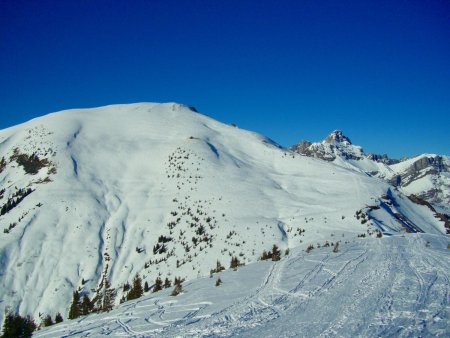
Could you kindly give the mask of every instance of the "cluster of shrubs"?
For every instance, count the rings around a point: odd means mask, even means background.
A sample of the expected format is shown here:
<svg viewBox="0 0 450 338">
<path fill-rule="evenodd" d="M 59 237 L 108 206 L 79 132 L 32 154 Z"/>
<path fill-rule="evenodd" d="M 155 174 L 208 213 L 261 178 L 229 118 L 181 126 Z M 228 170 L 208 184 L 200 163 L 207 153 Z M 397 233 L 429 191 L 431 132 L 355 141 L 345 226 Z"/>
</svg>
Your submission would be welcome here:
<svg viewBox="0 0 450 338">
<path fill-rule="evenodd" d="M 216 266 L 215 268 L 210 270 L 210 276 L 213 277 L 211 276 L 215 273 L 219 273 L 224 270 L 225 270 L 225 267 L 221 265 L 220 261 L 218 260 L 217 259 Z"/>
<path fill-rule="evenodd" d="M 241 263 L 237 257 L 233 256 L 231 260 L 230 266 L 230 270 L 231 269 L 237 270 L 237 268 L 244 265 L 244 263 Z"/>
<path fill-rule="evenodd" d="M 34 175 L 38 173 L 40 169 L 49 165 L 50 163 L 46 158 L 40 159 L 37 154 L 26 155 L 28 154 L 20 154 L 18 149 L 16 147 L 13 154 L 10 159 L 11 161 L 15 160 L 19 166 L 22 166 L 25 172 L 28 174 Z"/>
<path fill-rule="evenodd" d="M 2 337 L 6 338 L 21 337 L 31 337 L 34 330 L 36 330 L 37 326 L 33 319 L 29 316 L 23 317 L 16 313 L 8 312 L 5 317 L 3 325 L 3 332 Z"/>
<path fill-rule="evenodd" d="M 91 300 L 87 294 L 84 294 L 81 300 L 81 295 L 76 289 L 73 293 L 73 297 L 69 312 L 68 318 L 73 319 L 77 318 L 83 315 L 87 315 L 91 313 L 110 312 L 113 308 L 116 295 L 116 290 L 112 288 L 107 278 L 104 275 L 99 286 L 95 291 L 97 295 Z"/>
<path fill-rule="evenodd" d="M 281 253 L 278 247 L 274 244 L 271 251 L 266 251 L 264 250 L 260 258 L 260 260 L 266 260 L 279 261 L 281 258 Z"/>
<path fill-rule="evenodd" d="M 361 224 L 365 224 L 369 219 L 370 221 L 370 216 L 363 212 L 361 211 L 363 210 L 358 210 L 357 212 L 356 210 L 355 218 L 356 216 L 357 220 L 360 220 Z"/>
<path fill-rule="evenodd" d="M 335 253 L 339 252 L 339 242 L 337 242 L 333 245 L 333 243 L 330 244 L 327 240 L 323 246 L 324 247 L 328 247 L 333 246 L 333 251 Z M 311 244 L 307 247 L 306 252 L 307 253 L 309 253 L 315 248 L 314 245 Z M 320 248 L 320 243 L 319 244 L 318 242 L 317 247 Z"/>
<path fill-rule="evenodd" d="M 171 281 L 167 278 L 166 277 L 164 283 L 161 278 L 157 277 L 154 284 L 152 292 L 157 292 L 162 290 L 166 288 L 170 288 L 172 285 Z M 175 287 L 171 294 L 171 296 L 176 296 L 182 292 L 182 283 L 185 281 L 179 277 L 175 277 L 174 281 L 174 285 Z"/>
</svg>

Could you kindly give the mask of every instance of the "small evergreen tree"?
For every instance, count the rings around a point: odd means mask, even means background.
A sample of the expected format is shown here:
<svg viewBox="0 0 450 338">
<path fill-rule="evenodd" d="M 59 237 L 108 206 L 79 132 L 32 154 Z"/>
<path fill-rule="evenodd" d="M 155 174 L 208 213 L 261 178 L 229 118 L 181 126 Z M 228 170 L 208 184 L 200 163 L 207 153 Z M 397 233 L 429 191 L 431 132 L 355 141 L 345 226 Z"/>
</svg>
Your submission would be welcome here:
<svg viewBox="0 0 450 338">
<path fill-rule="evenodd" d="M 130 290 L 131 288 L 130 284 L 127 282 L 123 285 L 123 292 L 126 292 Z"/>
<path fill-rule="evenodd" d="M 181 285 L 184 280 L 182 279 L 180 278 L 182 277 L 175 277 L 174 281 L 174 285 Z"/>
<path fill-rule="evenodd" d="M 166 277 L 164 283 L 164 288 L 170 288 L 172 284 L 170 280 Z"/>
<path fill-rule="evenodd" d="M 89 299 L 88 295 L 84 295 L 82 300 L 80 310 L 81 308 L 81 315 L 87 315 L 92 312 L 93 308 L 93 305 L 90 299 Z"/>
<path fill-rule="evenodd" d="M 277 246 L 274 243 L 272 250 L 272 261 L 279 261 L 281 258 L 281 253 Z"/>
<path fill-rule="evenodd" d="M 22 317 L 18 314 L 14 314 L 11 312 L 6 313 L 3 325 L 3 333 L 2 338 L 20 338 L 31 337 L 34 330 L 36 329 L 36 325 L 34 321 L 30 316 Z"/>
<path fill-rule="evenodd" d="M 54 324 L 52 317 L 49 315 L 48 315 L 43 319 L 42 324 L 45 328 L 46 327 L 50 326 Z"/>
<path fill-rule="evenodd" d="M 59 323 L 63 322 L 63 320 L 62 315 L 58 312 L 55 317 L 55 323 Z"/>
<path fill-rule="evenodd" d="M 335 253 L 339 252 L 339 242 L 336 242 L 335 247 L 334 245 L 333 252 Z"/>
<path fill-rule="evenodd" d="M 98 312 L 108 312 L 113 309 L 116 293 L 115 289 L 111 287 L 110 283 L 106 277 L 104 277 L 97 291 L 97 296 L 93 299 L 92 303 L 95 304 L 95 310 Z"/>
<path fill-rule="evenodd" d="M 225 267 L 222 266 L 219 260 L 217 260 L 216 265 L 216 267 L 215 272 L 219 273 L 220 272 L 226 269 L 225 268 Z"/>
<path fill-rule="evenodd" d="M 133 280 L 133 285 L 127 296 L 127 300 L 130 300 L 140 298 L 143 294 L 144 291 L 142 285 L 142 280 L 138 273 L 136 275 Z"/>
<path fill-rule="evenodd" d="M 231 260 L 230 267 L 232 269 L 236 270 L 241 264 L 238 258 L 234 256 L 233 256 Z"/>
<path fill-rule="evenodd" d="M 161 290 L 162 290 L 163 283 L 160 277 L 157 277 L 155 281 L 155 284 L 153 288 L 153 292 L 157 292 Z"/>
<path fill-rule="evenodd" d="M 221 285 L 222 284 L 222 280 L 219 278 L 221 277 L 219 277 L 216 282 L 215 285 L 217 287 Z"/>
<path fill-rule="evenodd" d="M 108 312 L 112 310 L 114 306 L 114 304 L 116 293 L 115 289 L 111 287 L 109 281 L 105 279 L 104 297 L 103 298 L 102 311 L 104 312 Z"/>
<path fill-rule="evenodd" d="M 73 292 L 73 298 L 72 303 L 70 307 L 68 318 L 70 319 L 74 319 L 78 318 L 81 314 L 80 297 L 80 296 L 77 290 Z"/>
<path fill-rule="evenodd" d="M 133 288 L 136 295 L 136 298 L 138 298 L 142 296 L 144 292 L 142 284 L 142 279 L 138 273 L 137 273 L 134 279 L 133 280 Z"/>
<path fill-rule="evenodd" d="M 182 292 L 183 290 L 182 291 L 182 286 L 181 284 L 177 284 L 171 294 L 171 296 L 176 296 Z"/>
<path fill-rule="evenodd" d="M 266 252 L 266 250 L 263 250 L 263 252 L 260 258 L 262 260 L 266 260 L 271 258 L 271 257 L 270 253 Z"/>
<path fill-rule="evenodd" d="M 145 281 L 144 286 L 144 292 L 148 292 L 150 289 L 147 281 Z"/>
</svg>

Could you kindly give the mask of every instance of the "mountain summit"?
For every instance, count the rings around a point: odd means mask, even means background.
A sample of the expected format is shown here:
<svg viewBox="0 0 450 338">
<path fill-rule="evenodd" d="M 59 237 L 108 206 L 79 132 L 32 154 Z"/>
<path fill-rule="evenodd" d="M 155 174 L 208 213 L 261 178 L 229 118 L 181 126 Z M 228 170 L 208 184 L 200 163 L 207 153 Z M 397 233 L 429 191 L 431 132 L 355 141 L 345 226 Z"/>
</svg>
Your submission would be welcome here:
<svg viewBox="0 0 450 338">
<path fill-rule="evenodd" d="M 364 155 L 363 149 L 361 147 L 353 145 L 348 137 L 344 135 L 342 131 L 336 130 L 331 133 L 321 142 L 314 143 L 307 141 L 302 141 L 290 148 L 292 150 L 297 153 L 311 157 L 319 158 L 328 161 L 333 161 L 337 158 L 350 159 L 361 159 Z"/>
<path fill-rule="evenodd" d="M 345 145 L 352 145 L 352 144 L 349 138 L 344 135 L 342 131 L 338 130 L 335 130 L 327 136 L 324 140 L 324 142 L 337 144 L 341 143 Z"/>
</svg>

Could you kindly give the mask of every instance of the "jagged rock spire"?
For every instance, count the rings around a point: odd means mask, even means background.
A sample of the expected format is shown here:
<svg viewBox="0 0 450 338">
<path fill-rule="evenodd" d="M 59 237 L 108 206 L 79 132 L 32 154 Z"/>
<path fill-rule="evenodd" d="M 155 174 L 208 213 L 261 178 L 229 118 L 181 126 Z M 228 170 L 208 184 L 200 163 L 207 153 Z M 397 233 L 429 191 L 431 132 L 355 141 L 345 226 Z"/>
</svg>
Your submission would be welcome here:
<svg viewBox="0 0 450 338">
<path fill-rule="evenodd" d="M 351 145 L 352 144 L 349 138 L 345 136 L 341 130 L 335 130 L 326 137 L 324 141 L 328 143 L 333 143 L 333 141 L 337 143 L 342 143 L 347 145 Z"/>
</svg>

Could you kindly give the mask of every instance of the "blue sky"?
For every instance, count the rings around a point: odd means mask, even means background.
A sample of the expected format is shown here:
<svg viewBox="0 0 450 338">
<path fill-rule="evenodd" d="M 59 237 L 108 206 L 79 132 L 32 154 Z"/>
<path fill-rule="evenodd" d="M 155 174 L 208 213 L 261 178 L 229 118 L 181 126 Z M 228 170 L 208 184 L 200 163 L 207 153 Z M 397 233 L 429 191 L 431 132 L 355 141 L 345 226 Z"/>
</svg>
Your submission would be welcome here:
<svg viewBox="0 0 450 338">
<path fill-rule="evenodd" d="M 429 152 L 450 154 L 450 7 L 449 1 L 363 1 L 213 1 L 152 0 L 146 1 L 44 1 L 0 0 L 0 128 L 4 128 L 53 111 L 118 103 L 149 101 L 161 102 L 174 101 L 194 106 L 201 112 L 226 123 L 236 123 L 239 127 L 259 132 L 288 147 L 301 139 L 319 141 L 334 129 L 340 129 L 368 152 L 387 153 L 394 157 Z"/>
</svg>

